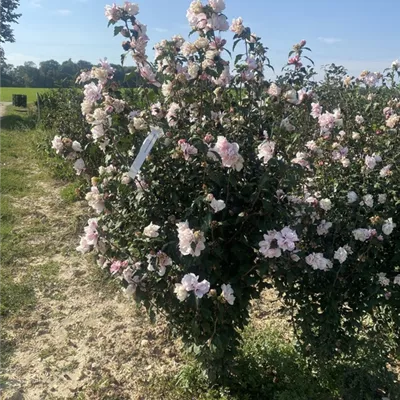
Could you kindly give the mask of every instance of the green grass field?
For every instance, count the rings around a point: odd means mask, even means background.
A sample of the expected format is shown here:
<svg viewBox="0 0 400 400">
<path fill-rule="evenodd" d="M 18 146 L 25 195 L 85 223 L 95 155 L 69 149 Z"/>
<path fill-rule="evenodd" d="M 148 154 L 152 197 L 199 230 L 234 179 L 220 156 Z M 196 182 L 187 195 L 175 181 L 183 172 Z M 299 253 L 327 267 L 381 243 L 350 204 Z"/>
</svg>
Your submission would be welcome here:
<svg viewBox="0 0 400 400">
<path fill-rule="evenodd" d="M 28 103 L 33 103 L 36 99 L 36 93 L 42 93 L 46 91 L 46 90 L 50 90 L 52 89 L 42 88 L 28 88 L 6 87 L 1 87 L 0 90 L 0 101 L 3 102 L 12 102 L 12 95 L 14 94 L 18 94 L 27 95 L 27 99 Z"/>
</svg>

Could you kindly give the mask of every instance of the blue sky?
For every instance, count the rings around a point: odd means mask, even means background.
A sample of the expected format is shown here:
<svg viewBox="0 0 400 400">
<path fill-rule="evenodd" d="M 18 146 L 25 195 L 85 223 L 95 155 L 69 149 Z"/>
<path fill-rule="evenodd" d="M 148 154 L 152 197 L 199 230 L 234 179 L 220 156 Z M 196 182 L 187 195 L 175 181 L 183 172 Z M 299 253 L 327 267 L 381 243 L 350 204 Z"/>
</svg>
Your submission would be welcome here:
<svg viewBox="0 0 400 400">
<path fill-rule="evenodd" d="M 285 63 L 287 54 L 293 44 L 305 38 L 313 51 L 311 57 L 315 61 L 317 69 L 322 65 L 334 62 L 348 67 L 350 74 L 357 74 L 364 69 L 377 71 L 389 66 L 392 61 L 400 57 L 400 0 L 382 0 L 378 2 L 370 0 L 283 0 L 279 1 L 255 0 L 226 0 L 227 7 L 225 11 L 229 21 L 239 16 L 243 17 L 245 25 L 251 27 L 269 49 L 269 56 L 274 67 L 279 71 L 281 66 Z M 49 59 L 54 59 L 61 62 L 71 57 L 74 62 L 83 59 L 95 63 L 100 58 L 107 57 L 111 62 L 119 63 L 122 37 L 113 37 L 112 28 L 107 29 L 107 21 L 104 15 L 104 5 L 111 2 L 100 0 L 21 0 L 21 5 L 18 11 L 22 13 L 19 24 L 14 26 L 16 42 L 4 45 L 8 63 L 19 65 L 26 61 L 38 62 Z M 139 20 L 148 26 L 148 35 L 150 39 L 149 54 L 152 60 L 152 45 L 160 40 L 179 33 L 186 37 L 190 29 L 185 16 L 190 0 L 144 0 L 138 2 L 140 9 Z M 226 33 L 224 37 L 229 38 L 232 34 Z M 128 59 L 127 64 L 132 62 Z"/>
</svg>

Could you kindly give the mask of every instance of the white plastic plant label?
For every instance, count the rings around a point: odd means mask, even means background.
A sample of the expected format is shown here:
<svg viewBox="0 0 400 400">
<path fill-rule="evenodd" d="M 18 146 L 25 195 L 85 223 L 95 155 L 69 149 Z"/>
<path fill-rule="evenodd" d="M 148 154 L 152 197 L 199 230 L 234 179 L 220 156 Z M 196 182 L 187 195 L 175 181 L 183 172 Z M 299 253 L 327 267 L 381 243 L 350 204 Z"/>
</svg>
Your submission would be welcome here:
<svg viewBox="0 0 400 400">
<path fill-rule="evenodd" d="M 156 141 L 156 140 L 164 135 L 164 133 L 162 129 L 158 127 L 151 126 L 151 131 L 142 144 L 141 148 L 132 165 L 128 174 L 133 180 L 138 173 L 146 158 L 150 152 Z"/>
</svg>

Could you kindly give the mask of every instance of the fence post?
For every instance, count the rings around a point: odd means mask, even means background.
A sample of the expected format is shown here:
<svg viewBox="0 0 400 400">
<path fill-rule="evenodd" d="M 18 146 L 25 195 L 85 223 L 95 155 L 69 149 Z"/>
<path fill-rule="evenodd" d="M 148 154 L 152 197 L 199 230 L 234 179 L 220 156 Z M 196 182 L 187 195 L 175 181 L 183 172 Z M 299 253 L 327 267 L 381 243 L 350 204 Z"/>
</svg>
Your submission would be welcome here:
<svg viewBox="0 0 400 400">
<path fill-rule="evenodd" d="M 37 111 L 37 124 L 40 120 L 40 97 L 38 91 L 36 94 Z"/>
</svg>

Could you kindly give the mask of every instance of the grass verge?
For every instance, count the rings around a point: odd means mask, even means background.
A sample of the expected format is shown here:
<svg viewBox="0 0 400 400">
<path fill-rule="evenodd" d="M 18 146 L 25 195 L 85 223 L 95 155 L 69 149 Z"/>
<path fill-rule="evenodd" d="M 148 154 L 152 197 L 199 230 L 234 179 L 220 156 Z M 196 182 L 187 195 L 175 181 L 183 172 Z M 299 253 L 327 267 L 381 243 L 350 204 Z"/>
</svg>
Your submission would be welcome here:
<svg viewBox="0 0 400 400">
<path fill-rule="evenodd" d="M 12 102 L 12 95 L 14 94 L 27 95 L 27 101 L 28 103 L 32 103 L 36 101 L 36 94 L 38 93 L 42 93 L 46 91 L 52 89 L 44 88 L 35 88 L 13 87 L 2 87 L 0 91 L 0 101 L 3 102 Z"/>
<path fill-rule="evenodd" d="M 31 264 L 25 261 L 42 253 L 43 247 L 37 243 L 37 238 L 48 230 L 44 215 L 37 215 L 28 207 L 44 194 L 40 184 L 50 179 L 47 173 L 36 169 L 35 151 L 32 144 L 35 135 L 34 124 L 31 113 L 27 112 L 21 115 L 15 108 L 9 107 L 7 115 L 2 118 L 0 138 L 1 142 L 1 177 L 0 184 L 1 232 L 0 311 L 2 319 L 1 338 L 2 342 L 1 361 L 2 368 L 6 368 L 15 345 L 15 340 L 5 331 L 9 320 L 35 306 L 37 290 L 46 291 L 47 285 L 51 285 L 57 277 L 58 267 L 55 263 Z"/>
<path fill-rule="evenodd" d="M 15 107 L 13 106 L 8 106 L 6 110 L 6 115 L 1 118 L 1 128 L 6 130 L 15 132 L 20 131 L 25 131 L 29 129 L 34 129 L 36 124 L 36 116 L 37 116 L 35 107 L 30 105 L 26 108 Z M 7 150 L 9 150 L 11 155 L 17 155 L 16 151 L 12 148 L 8 147 Z M 7 146 L 8 142 L 5 142 L 6 147 Z"/>
</svg>

